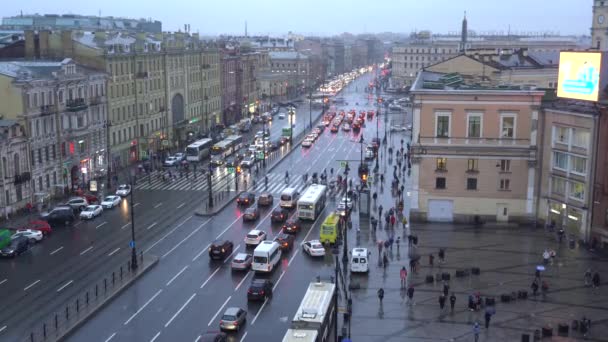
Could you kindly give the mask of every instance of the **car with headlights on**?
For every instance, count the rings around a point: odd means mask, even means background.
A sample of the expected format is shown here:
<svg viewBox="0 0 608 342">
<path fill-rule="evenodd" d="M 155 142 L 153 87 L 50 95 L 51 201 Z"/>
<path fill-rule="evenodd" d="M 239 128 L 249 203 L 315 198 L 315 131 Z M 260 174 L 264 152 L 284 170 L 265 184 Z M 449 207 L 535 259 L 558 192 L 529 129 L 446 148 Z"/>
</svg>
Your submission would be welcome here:
<svg viewBox="0 0 608 342">
<path fill-rule="evenodd" d="M 296 234 L 300 229 L 300 224 L 295 220 L 289 220 L 283 225 L 282 229 L 285 233 L 292 234 Z"/>
<path fill-rule="evenodd" d="M 317 257 L 326 255 L 325 254 L 325 249 L 321 242 L 318 240 L 309 240 L 311 241 L 306 241 L 302 243 L 302 247 L 304 252 L 311 256 Z"/>
<path fill-rule="evenodd" d="M 131 186 L 128 184 L 123 184 L 119 186 L 116 192 L 116 195 L 123 197 L 128 196 L 131 192 Z"/>
<path fill-rule="evenodd" d="M 228 240 L 216 240 L 209 246 L 209 254 L 210 258 L 215 260 L 224 259 L 228 256 L 232 254 L 234 246 L 232 242 Z"/>
</svg>

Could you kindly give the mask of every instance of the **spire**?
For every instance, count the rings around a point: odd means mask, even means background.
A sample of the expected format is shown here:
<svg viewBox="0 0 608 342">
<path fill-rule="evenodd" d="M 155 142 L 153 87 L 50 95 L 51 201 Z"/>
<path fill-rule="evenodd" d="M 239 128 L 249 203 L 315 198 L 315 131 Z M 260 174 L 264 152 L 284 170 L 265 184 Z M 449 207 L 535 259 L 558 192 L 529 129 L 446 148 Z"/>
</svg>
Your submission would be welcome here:
<svg viewBox="0 0 608 342">
<path fill-rule="evenodd" d="M 245 21 L 245 37 L 249 36 L 248 35 L 247 28 L 247 21 Z"/>
<path fill-rule="evenodd" d="M 466 52 L 466 48 L 468 36 L 468 24 L 466 16 L 466 10 L 464 13 L 464 17 L 462 23 L 461 37 L 460 50 L 461 54 Z"/>
</svg>

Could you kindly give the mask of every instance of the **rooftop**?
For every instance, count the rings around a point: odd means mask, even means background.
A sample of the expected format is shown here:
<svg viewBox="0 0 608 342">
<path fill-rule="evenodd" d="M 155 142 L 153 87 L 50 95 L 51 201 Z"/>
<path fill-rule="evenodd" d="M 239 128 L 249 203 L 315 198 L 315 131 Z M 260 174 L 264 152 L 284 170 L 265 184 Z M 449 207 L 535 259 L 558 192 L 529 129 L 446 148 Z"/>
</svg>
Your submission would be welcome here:
<svg viewBox="0 0 608 342">
<path fill-rule="evenodd" d="M 532 91 L 536 89 L 534 88 L 517 85 L 493 85 L 487 80 L 480 77 L 476 77 L 464 75 L 457 73 L 448 73 L 450 74 L 427 71 L 422 71 L 419 74 L 411 88 L 412 91 L 438 90 L 451 91 L 509 91 Z"/>
<path fill-rule="evenodd" d="M 29 79 L 54 79 L 57 73 L 61 71 L 63 66 L 67 64 L 74 63 L 72 59 L 67 58 L 61 61 L 51 60 L 35 60 L 37 61 L 25 60 L 0 61 L 0 75 L 4 75 L 12 78 Z M 85 74 L 94 72 L 90 69 L 82 67 L 77 67 L 77 69 L 80 74 L 85 73 Z"/>
<path fill-rule="evenodd" d="M 305 55 L 299 52 L 293 51 L 272 51 L 274 52 L 269 52 L 269 55 L 270 59 L 306 59 L 309 58 Z"/>
<path fill-rule="evenodd" d="M 542 104 L 543 109 L 555 110 L 576 113 L 594 115 L 600 115 L 600 107 L 593 102 L 577 100 L 557 98 L 556 100 L 543 101 Z"/>
</svg>

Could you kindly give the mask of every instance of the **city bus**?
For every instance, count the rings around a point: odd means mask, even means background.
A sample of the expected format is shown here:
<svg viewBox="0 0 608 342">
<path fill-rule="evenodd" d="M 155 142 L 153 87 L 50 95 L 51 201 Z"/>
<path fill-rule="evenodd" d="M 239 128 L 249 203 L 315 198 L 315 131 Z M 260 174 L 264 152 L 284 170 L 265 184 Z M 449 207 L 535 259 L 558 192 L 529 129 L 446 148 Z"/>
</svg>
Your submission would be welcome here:
<svg viewBox="0 0 608 342">
<path fill-rule="evenodd" d="M 320 238 L 319 240 L 323 243 L 328 243 L 335 244 L 338 236 L 340 217 L 336 213 L 332 213 L 327 216 L 320 229 Z"/>
<path fill-rule="evenodd" d="M 195 162 L 199 162 L 205 159 L 209 156 L 210 150 L 213 144 L 212 139 L 201 139 L 191 144 L 186 147 L 186 157 L 188 161 Z"/>
<path fill-rule="evenodd" d="M 335 298 L 337 294 L 335 284 L 327 282 L 311 282 L 306 293 L 291 323 L 291 327 L 289 328 L 282 341 L 285 342 L 327 342 L 333 340 L 333 325 L 336 323 L 334 319 L 337 308 Z"/>
<path fill-rule="evenodd" d="M 211 154 L 217 156 L 221 156 L 219 157 L 225 158 L 231 155 L 237 151 L 242 147 L 242 136 L 232 135 L 227 137 L 223 140 L 217 143 L 211 147 Z"/>
<path fill-rule="evenodd" d="M 308 220 L 315 220 L 318 216 L 323 210 L 325 206 L 326 198 L 326 192 L 327 188 L 325 185 L 317 184 L 313 184 L 308 187 L 300 197 L 297 204 L 298 218 Z"/>
</svg>

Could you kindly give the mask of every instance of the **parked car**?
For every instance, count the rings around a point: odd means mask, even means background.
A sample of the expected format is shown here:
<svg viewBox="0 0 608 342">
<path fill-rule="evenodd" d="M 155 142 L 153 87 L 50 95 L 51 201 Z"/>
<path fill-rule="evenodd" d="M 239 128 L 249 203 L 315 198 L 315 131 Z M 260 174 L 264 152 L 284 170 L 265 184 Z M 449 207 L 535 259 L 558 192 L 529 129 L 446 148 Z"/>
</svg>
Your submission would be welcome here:
<svg viewBox="0 0 608 342">
<path fill-rule="evenodd" d="M 306 241 L 302 243 L 302 247 L 304 252 L 311 256 L 323 256 L 325 255 L 325 251 L 324 247 L 320 241 L 318 240 L 313 240 L 309 241 Z"/>
<path fill-rule="evenodd" d="M 89 205 L 89 204 L 85 198 L 81 197 L 76 197 L 69 199 L 66 203 L 66 205 L 69 205 L 73 210 L 80 211 Z"/>
<path fill-rule="evenodd" d="M 278 208 L 274 209 L 271 215 L 271 222 L 284 222 L 286 221 L 288 216 L 288 212 L 286 209 L 282 208 Z"/>
<path fill-rule="evenodd" d="M 280 234 L 276 236 L 274 240 L 279 244 L 279 248 L 282 250 L 292 250 L 294 242 L 295 242 L 295 237 L 296 236 L 285 233 L 280 233 Z"/>
<path fill-rule="evenodd" d="M 237 200 L 237 204 L 247 206 L 254 203 L 255 201 L 255 196 L 253 193 L 247 192 L 243 192 L 238 196 Z"/>
<path fill-rule="evenodd" d="M 118 196 L 114 196 L 112 195 L 110 196 L 106 196 L 102 202 L 101 201 L 101 206 L 105 209 L 110 209 L 114 207 L 119 205 L 122 199 Z"/>
<path fill-rule="evenodd" d="M 234 247 L 232 242 L 228 240 L 215 240 L 209 248 L 209 255 L 211 259 L 224 259 L 228 256 L 233 253 L 233 247 Z"/>
<path fill-rule="evenodd" d="M 231 269 L 234 270 L 247 270 L 251 267 L 252 261 L 252 256 L 251 254 L 243 253 L 238 253 L 233 259 L 231 263 Z"/>
<path fill-rule="evenodd" d="M 65 225 L 73 223 L 75 219 L 74 211 L 71 206 L 61 205 L 63 206 L 58 206 L 54 208 L 49 212 L 42 213 L 40 217 L 51 225 Z"/>
<path fill-rule="evenodd" d="M 86 199 L 89 204 L 98 203 L 98 197 L 92 194 L 88 193 L 85 193 L 81 196 L 84 197 Z"/>
<path fill-rule="evenodd" d="M 131 192 L 131 186 L 128 184 L 123 184 L 119 186 L 116 192 L 116 195 L 123 197 L 128 196 Z"/>
<path fill-rule="evenodd" d="M 265 279 L 253 279 L 251 283 L 247 292 L 247 297 L 248 301 L 265 300 L 268 298 L 272 297 L 272 292 L 273 284 L 271 280 Z"/>
<path fill-rule="evenodd" d="M 174 155 L 174 157 L 180 162 L 186 160 L 186 156 L 185 153 L 179 152 Z"/>
<path fill-rule="evenodd" d="M 21 254 L 25 252 L 29 249 L 30 245 L 29 239 L 26 237 L 18 237 L 10 242 L 10 244 L 0 250 L 0 255 L 4 257 L 14 257 Z"/>
<path fill-rule="evenodd" d="M 227 308 L 221 318 L 219 325 L 221 330 L 232 330 L 239 331 L 246 321 L 246 317 L 247 313 L 246 311 L 240 308 L 236 307 Z"/>
<path fill-rule="evenodd" d="M 83 209 L 80 214 L 80 218 L 83 219 L 92 219 L 98 216 L 102 213 L 103 209 L 101 205 L 89 205 Z M 112 197 L 118 197 L 116 196 L 109 196 Z"/>
<path fill-rule="evenodd" d="M 273 203 L 273 197 L 271 193 L 263 192 L 258 198 L 258 207 L 260 207 L 271 206 Z"/>
<path fill-rule="evenodd" d="M 41 231 L 44 235 L 48 235 L 52 233 L 52 229 L 48 222 L 40 220 L 36 220 L 28 222 L 25 226 L 23 226 L 17 230 L 21 230 L 28 229 Z"/>
<path fill-rule="evenodd" d="M 245 157 L 241 162 L 241 167 L 244 168 L 251 168 L 254 164 L 255 162 L 253 157 Z"/>
<path fill-rule="evenodd" d="M 283 226 L 282 228 L 285 233 L 294 234 L 296 234 L 300 229 L 300 224 L 295 220 L 288 220 Z"/>
<path fill-rule="evenodd" d="M 259 212 L 257 208 L 252 206 L 246 209 L 244 214 L 243 215 L 243 220 L 246 221 L 254 221 L 258 219 L 259 217 Z"/>
<path fill-rule="evenodd" d="M 14 234 L 11 236 L 11 240 L 17 239 L 17 238 L 21 237 L 25 237 L 30 240 L 30 244 L 34 244 L 43 240 L 43 235 L 41 231 L 25 229 L 26 230 L 19 230 Z"/>
</svg>

